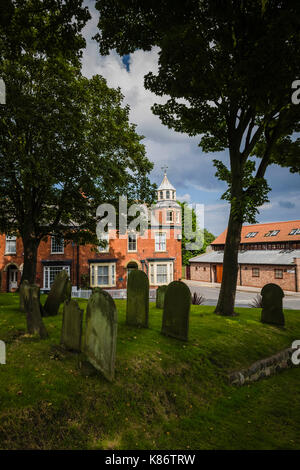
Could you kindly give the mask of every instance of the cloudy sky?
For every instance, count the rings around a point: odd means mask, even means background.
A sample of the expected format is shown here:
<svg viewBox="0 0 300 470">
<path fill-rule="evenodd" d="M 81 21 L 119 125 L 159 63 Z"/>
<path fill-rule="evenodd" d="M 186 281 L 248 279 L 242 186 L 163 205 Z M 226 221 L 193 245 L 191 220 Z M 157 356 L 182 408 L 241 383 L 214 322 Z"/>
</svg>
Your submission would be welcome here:
<svg viewBox="0 0 300 470">
<path fill-rule="evenodd" d="M 124 104 L 130 104 L 130 120 L 137 125 L 137 132 L 145 137 L 144 142 L 148 157 L 154 164 L 154 168 L 151 174 L 151 180 L 159 185 L 163 176 L 162 166 L 168 166 L 168 177 L 171 183 L 176 187 L 178 199 L 194 203 L 204 204 L 205 208 L 204 226 L 215 235 L 219 235 L 226 227 L 229 213 L 227 202 L 220 199 L 226 188 L 225 184 L 215 178 L 215 169 L 212 163 L 213 158 L 222 159 L 225 163 L 228 159 L 227 152 L 208 154 L 203 153 L 198 146 L 199 139 L 175 132 L 162 125 L 158 117 L 153 115 L 150 108 L 154 102 L 164 102 L 143 87 L 143 77 L 148 71 L 157 71 L 157 49 L 147 52 L 138 51 L 130 55 L 128 64 L 123 63 L 122 58 L 113 52 L 108 56 L 100 57 L 97 43 L 90 38 L 97 32 L 98 12 L 94 9 L 94 0 L 86 0 L 92 17 L 85 28 L 84 33 L 87 45 L 83 58 L 83 73 L 88 77 L 98 74 L 104 76 L 111 87 L 120 87 L 124 96 Z M 300 175 L 293 175 L 287 170 L 273 165 L 268 168 L 266 175 L 268 182 L 272 189 L 269 195 L 270 202 L 261 207 L 258 217 L 258 222 L 282 221 L 300 219 Z"/>
</svg>

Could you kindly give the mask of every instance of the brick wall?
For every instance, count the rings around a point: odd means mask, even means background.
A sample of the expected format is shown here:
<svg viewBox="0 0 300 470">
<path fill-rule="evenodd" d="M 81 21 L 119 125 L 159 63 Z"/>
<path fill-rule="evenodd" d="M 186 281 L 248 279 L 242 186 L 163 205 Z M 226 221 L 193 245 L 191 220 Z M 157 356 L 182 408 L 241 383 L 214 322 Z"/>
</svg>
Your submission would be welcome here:
<svg viewBox="0 0 300 470">
<path fill-rule="evenodd" d="M 279 266 L 269 265 L 240 265 L 238 275 L 238 285 L 262 288 L 266 283 L 274 283 L 280 286 L 283 290 L 292 291 L 296 291 L 295 267 L 291 265 L 285 266 L 277 265 Z M 191 279 L 194 280 L 209 282 L 213 282 L 213 271 L 212 264 L 208 263 L 191 263 L 190 273 L 191 271 Z M 298 291 L 300 291 L 300 259 L 297 259 L 298 287 Z M 275 277 L 275 269 L 282 271 L 282 279 Z M 254 275 L 258 273 L 258 278 Z"/>
<path fill-rule="evenodd" d="M 294 258 L 294 262 L 296 266 L 297 285 L 297 291 L 300 292 L 300 258 Z"/>
</svg>

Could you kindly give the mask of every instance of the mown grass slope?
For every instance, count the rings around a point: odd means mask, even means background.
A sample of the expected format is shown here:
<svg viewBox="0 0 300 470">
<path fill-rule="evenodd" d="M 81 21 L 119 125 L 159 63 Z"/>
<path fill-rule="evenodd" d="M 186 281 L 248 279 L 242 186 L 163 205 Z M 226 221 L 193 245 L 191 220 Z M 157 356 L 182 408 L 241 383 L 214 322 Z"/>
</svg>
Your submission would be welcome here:
<svg viewBox="0 0 300 470">
<path fill-rule="evenodd" d="M 149 314 L 149 329 L 137 329 L 125 325 L 126 301 L 116 301 L 119 317 L 115 383 L 108 383 L 100 374 L 85 377 L 78 368 L 78 355 L 58 351 L 55 346 L 59 344 L 62 316 L 44 318 L 50 339 L 42 341 L 25 334 L 26 326 L 25 316 L 18 311 L 18 294 L 0 294 L 0 339 L 5 341 L 7 346 L 7 364 L 0 367 L 0 449 L 300 449 L 300 367 L 284 371 L 276 376 L 242 388 L 229 387 L 226 379 L 229 372 L 249 365 L 255 361 L 290 346 L 293 340 L 300 339 L 300 311 L 285 311 L 286 329 L 260 324 L 260 309 L 237 309 L 239 316 L 232 318 L 216 317 L 212 307 L 192 306 L 190 322 L 190 338 L 188 343 L 165 337 L 160 334 L 162 312 L 151 303 Z M 80 300 L 81 309 L 86 307 L 86 301 Z"/>
</svg>

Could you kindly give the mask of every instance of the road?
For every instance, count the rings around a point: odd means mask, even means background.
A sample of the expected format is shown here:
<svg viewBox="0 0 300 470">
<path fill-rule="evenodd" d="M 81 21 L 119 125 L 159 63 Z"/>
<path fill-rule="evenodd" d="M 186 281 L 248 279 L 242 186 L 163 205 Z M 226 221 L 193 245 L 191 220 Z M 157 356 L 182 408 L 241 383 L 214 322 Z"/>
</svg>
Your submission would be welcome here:
<svg viewBox="0 0 300 470">
<path fill-rule="evenodd" d="M 187 281 L 192 294 L 195 292 L 199 295 L 205 296 L 205 302 L 201 305 L 208 305 L 215 306 L 219 295 L 219 288 L 217 287 L 200 286 L 190 285 Z M 252 302 L 257 296 L 258 292 L 251 292 L 237 291 L 236 298 L 236 307 L 249 307 Z M 300 310 L 300 296 L 294 295 L 286 295 L 283 300 L 283 307 L 286 309 L 293 309 Z"/>
</svg>

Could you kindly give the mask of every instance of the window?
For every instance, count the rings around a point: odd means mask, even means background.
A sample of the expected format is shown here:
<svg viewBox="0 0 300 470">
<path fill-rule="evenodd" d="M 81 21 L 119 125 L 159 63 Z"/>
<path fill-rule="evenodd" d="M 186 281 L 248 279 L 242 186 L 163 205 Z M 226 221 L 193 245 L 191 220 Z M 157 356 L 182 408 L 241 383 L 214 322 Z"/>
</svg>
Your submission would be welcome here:
<svg viewBox="0 0 300 470">
<path fill-rule="evenodd" d="M 157 264 L 156 269 L 156 273 L 157 283 L 160 284 L 166 284 L 167 282 L 167 265 L 165 264 Z"/>
<path fill-rule="evenodd" d="M 137 238 L 136 234 L 129 234 L 128 237 L 128 251 L 135 252 L 137 251 Z"/>
<path fill-rule="evenodd" d="M 272 236 L 275 236 L 281 231 L 279 230 L 271 230 L 264 235 L 266 237 Z"/>
<path fill-rule="evenodd" d="M 159 262 L 154 262 L 150 264 L 149 268 L 150 274 L 150 284 L 153 285 L 164 285 L 169 283 L 173 281 L 173 262 L 168 262 L 164 263 L 157 261 Z"/>
<path fill-rule="evenodd" d="M 160 191 L 160 199 L 163 199 L 163 191 Z"/>
<path fill-rule="evenodd" d="M 300 229 L 292 229 L 290 233 L 288 234 L 291 235 L 296 235 L 300 234 Z"/>
<path fill-rule="evenodd" d="M 155 251 L 166 251 L 166 233 L 162 232 L 159 232 L 155 234 Z"/>
<path fill-rule="evenodd" d="M 167 211 L 167 222 L 173 222 L 173 211 Z"/>
<path fill-rule="evenodd" d="M 176 223 L 180 223 L 180 216 L 181 214 L 179 210 L 177 213 L 176 211 Z"/>
<path fill-rule="evenodd" d="M 168 189 L 166 192 L 166 199 L 170 199 L 170 192 Z"/>
<path fill-rule="evenodd" d="M 260 277 L 260 269 L 258 268 L 252 268 L 252 277 Z"/>
<path fill-rule="evenodd" d="M 282 279 L 283 277 L 283 269 L 275 269 L 275 279 Z"/>
<path fill-rule="evenodd" d="M 52 236 L 51 239 L 51 253 L 64 253 L 64 239 L 60 237 L 54 236 Z"/>
<path fill-rule="evenodd" d="M 259 232 L 250 232 L 246 234 L 245 238 L 251 238 L 255 237 L 258 233 Z"/>
<path fill-rule="evenodd" d="M 99 263 L 94 263 L 90 265 L 90 281 L 91 287 L 110 287 L 115 286 L 116 282 L 116 267 L 115 263 L 105 263 L 107 264 Z"/>
<path fill-rule="evenodd" d="M 16 236 L 6 236 L 5 253 L 6 254 L 16 254 Z"/>
<path fill-rule="evenodd" d="M 106 242 L 106 246 L 103 246 L 99 245 L 98 247 L 98 251 L 102 253 L 106 253 L 109 252 L 109 234 L 110 233 L 106 232 L 101 235 L 100 241 L 104 241 Z"/>
<path fill-rule="evenodd" d="M 60 271 L 65 270 L 67 271 L 69 276 L 70 276 L 70 267 L 68 266 L 44 266 L 44 289 L 49 290 L 50 290 L 53 282 L 56 276 Z"/>
</svg>

